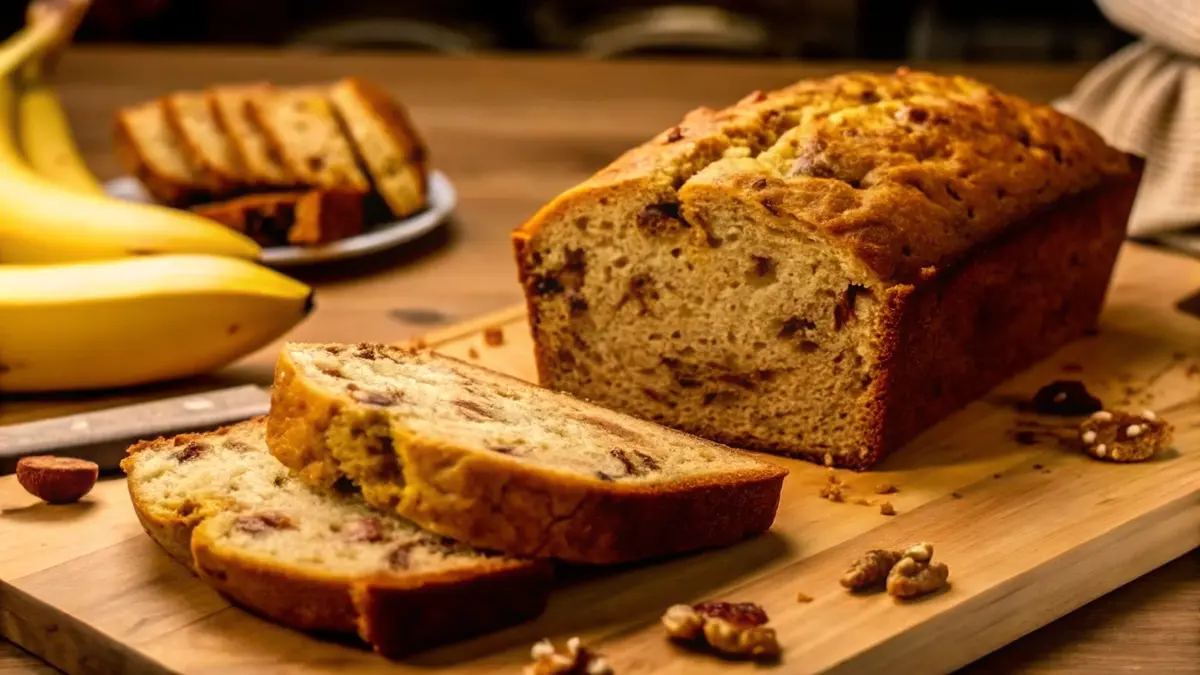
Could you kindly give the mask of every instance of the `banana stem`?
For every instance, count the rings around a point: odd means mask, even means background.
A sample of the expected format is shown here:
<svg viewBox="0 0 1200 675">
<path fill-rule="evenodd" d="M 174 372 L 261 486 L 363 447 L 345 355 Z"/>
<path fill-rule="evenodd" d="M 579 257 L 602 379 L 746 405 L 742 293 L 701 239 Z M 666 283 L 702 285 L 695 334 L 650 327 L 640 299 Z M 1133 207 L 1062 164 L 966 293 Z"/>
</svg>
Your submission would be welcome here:
<svg viewBox="0 0 1200 675">
<path fill-rule="evenodd" d="M 32 59 L 36 58 L 54 42 L 59 37 L 61 24 L 59 21 L 43 21 L 32 25 L 28 25 L 0 46 L 0 75 L 9 76 Z"/>
</svg>

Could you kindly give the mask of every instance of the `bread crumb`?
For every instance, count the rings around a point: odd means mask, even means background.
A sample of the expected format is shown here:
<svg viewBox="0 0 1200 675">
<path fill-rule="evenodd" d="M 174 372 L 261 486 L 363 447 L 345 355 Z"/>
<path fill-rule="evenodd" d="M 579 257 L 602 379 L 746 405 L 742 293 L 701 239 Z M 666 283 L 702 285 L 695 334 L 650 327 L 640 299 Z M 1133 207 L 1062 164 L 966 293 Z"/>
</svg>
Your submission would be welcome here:
<svg viewBox="0 0 1200 675">
<path fill-rule="evenodd" d="M 478 351 L 475 347 L 470 347 L 467 353 L 468 357 L 472 359 L 479 359 L 480 355 Z"/>
<path fill-rule="evenodd" d="M 797 595 L 797 602 L 802 603 L 811 603 L 814 599 L 813 597 L 803 592 L 799 592 Z"/>
<path fill-rule="evenodd" d="M 880 495 L 887 494 L 897 493 L 900 490 L 895 486 L 888 483 L 881 483 L 876 485 L 874 489 L 875 493 Z"/>
<path fill-rule="evenodd" d="M 821 497 L 833 502 L 844 502 L 845 485 L 837 476 L 831 468 L 827 475 L 827 483 L 821 489 L 819 493 Z"/>
<path fill-rule="evenodd" d="M 494 347 L 504 345 L 504 336 L 503 329 L 498 326 L 484 328 L 483 336 L 485 344 Z"/>
<path fill-rule="evenodd" d="M 880 503 L 880 514 L 887 516 L 891 516 L 896 515 L 896 511 L 890 502 L 885 501 Z"/>
<path fill-rule="evenodd" d="M 872 502 L 867 499 L 862 497 L 858 497 L 853 500 L 853 504 L 864 506 L 871 506 Z"/>
</svg>

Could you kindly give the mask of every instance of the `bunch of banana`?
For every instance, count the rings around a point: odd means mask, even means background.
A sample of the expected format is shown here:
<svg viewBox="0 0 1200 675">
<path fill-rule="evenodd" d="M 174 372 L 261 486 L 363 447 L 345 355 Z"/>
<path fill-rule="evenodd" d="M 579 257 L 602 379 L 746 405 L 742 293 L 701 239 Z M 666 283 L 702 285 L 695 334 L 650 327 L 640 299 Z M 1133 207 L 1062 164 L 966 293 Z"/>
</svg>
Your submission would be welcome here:
<svg viewBox="0 0 1200 675">
<path fill-rule="evenodd" d="M 42 78 L 41 58 L 66 41 L 91 0 L 33 0 L 26 28 L 0 46 L 0 393 L 76 390 L 138 385 L 208 372 L 271 343 L 301 321 L 313 307 L 312 291 L 306 285 L 252 262 L 261 252 L 253 241 L 216 223 L 184 211 L 120 201 L 107 195 L 81 158 L 54 91 Z"/>
</svg>

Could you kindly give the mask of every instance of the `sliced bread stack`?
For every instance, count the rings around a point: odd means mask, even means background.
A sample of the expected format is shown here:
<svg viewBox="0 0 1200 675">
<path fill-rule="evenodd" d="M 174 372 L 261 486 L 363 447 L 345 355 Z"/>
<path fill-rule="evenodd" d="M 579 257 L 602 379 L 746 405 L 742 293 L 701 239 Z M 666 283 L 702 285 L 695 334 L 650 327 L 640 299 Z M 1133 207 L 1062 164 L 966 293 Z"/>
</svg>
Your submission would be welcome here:
<svg viewBox="0 0 1200 675">
<path fill-rule="evenodd" d="M 302 629 L 356 632 L 386 655 L 397 655 L 530 617 L 540 611 L 547 591 L 547 559 L 599 565 L 635 561 L 731 544 L 770 528 L 787 471 L 753 456 L 427 351 L 364 344 L 288 344 L 278 361 L 269 416 L 218 432 L 164 439 L 135 446 L 123 464 L 136 510 L 148 532 L 169 552 L 234 601 L 282 623 Z"/>
<path fill-rule="evenodd" d="M 123 109 L 116 115 L 116 154 L 156 201 L 172 206 L 186 207 L 246 234 L 265 246 L 322 244 L 361 232 L 373 202 L 383 202 L 390 217 L 404 218 L 424 208 L 426 200 L 426 149 L 403 107 L 375 85 L 353 77 L 331 85 L 285 88 L 263 83 L 213 87 L 206 91 L 176 92 L 154 101 Z"/>
</svg>

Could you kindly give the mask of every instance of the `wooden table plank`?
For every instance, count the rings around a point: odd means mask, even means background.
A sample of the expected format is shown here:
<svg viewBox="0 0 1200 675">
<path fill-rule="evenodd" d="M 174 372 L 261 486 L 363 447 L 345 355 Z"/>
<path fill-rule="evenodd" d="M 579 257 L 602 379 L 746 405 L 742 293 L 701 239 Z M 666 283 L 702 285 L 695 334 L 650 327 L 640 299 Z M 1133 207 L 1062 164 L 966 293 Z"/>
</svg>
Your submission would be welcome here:
<svg viewBox="0 0 1200 675">
<path fill-rule="evenodd" d="M 82 49 L 72 52 L 63 64 L 61 91 L 89 163 L 107 177 L 117 172 L 109 135 L 113 110 L 176 89 L 226 81 L 267 79 L 282 83 L 329 79 L 352 72 L 374 78 L 406 101 L 433 148 L 433 161 L 453 179 L 463 200 L 451 227 L 410 248 L 301 274 L 319 288 L 318 311 L 290 337 L 307 340 L 401 340 L 426 331 L 433 323 L 449 323 L 503 307 L 519 299 L 507 243 L 507 232 L 553 195 L 578 181 L 623 150 L 670 125 L 692 106 L 728 104 L 754 88 L 770 88 L 796 79 L 846 70 L 848 64 L 758 64 L 602 63 L 553 58 L 467 60 L 430 57 L 333 56 L 287 53 L 178 50 Z M 1195 553 L 967 668 L 994 673 L 1013 667 L 1039 672 L 1099 672 L 1147 666 L 1147 671 L 1167 673 L 1194 667 L 1196 652 L 1178 643 L 1173 651 L 1154 629 L 1172 628 L 1180 636 L 1194 635 L 1199 575 L 1178 572 L 1196 569 Z M 95 396 L 59 396 L 4 401 L 0 424 L 236 382 L 267 382 L 276 346 L 272 345 L 216 377 L 177 386 Z M 934 69 L 980 76 L 1014 93 L 1045 101 L 1066 92 L 1087 66 L 938 66 Z M 14 672 L 48 672 L 32 661 L 22 666 L 19 654 L 0 664 Z"/>
</svg>

